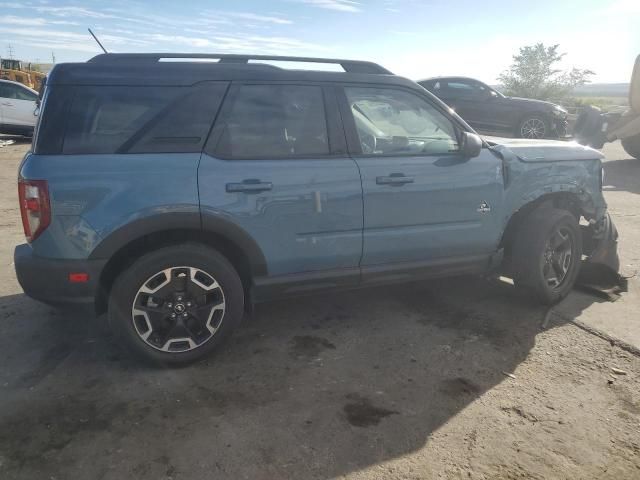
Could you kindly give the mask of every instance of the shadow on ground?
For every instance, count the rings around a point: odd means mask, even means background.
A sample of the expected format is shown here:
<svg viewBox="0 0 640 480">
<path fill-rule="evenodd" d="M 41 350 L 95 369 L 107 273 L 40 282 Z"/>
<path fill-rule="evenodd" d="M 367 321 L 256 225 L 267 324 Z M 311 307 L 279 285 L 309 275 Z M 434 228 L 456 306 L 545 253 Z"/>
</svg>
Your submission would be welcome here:
<svg viewBox="0 0 640 480">
<path fill-rule="evenodd" d="M 605 177 L 604 181 L 605 191 L 625 191 L 636 194 L 640 194 L 640 160 L 629 158 L 630 159 L 608 161 L 603 163 Z"/>
<path fill-rule="evenodd" d="M 0 299 L 4 333 L 0 338 L 0 477 L 5 478 L 205 478 L 331 478 L 402 456 L 423 447 L 432 433 L 478 397 L 501 382 L 528 356 L 545 317 L 546 309 L 532 305 L 509 285 L 465 277 L 427 284 L 370 289 L 259 305 L 257 312 L 218 353 L 203 363 L 177 370 L 150 369 L 122 353 L 104 327 L 104 319 L 81 313 L 62 314 L 19 295 Z"/>
</svg>

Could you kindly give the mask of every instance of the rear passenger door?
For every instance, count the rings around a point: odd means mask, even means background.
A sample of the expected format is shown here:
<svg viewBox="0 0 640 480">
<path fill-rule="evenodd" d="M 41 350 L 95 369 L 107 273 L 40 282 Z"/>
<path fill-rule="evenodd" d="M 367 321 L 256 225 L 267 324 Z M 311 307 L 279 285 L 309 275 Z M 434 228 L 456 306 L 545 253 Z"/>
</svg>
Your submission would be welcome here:
<svg viewBox="0 0 640 480">
<path fill-rule="evenodd" d="M 307 284 L 335 284 L 356 284 L 359 278 L 358 265 L 362 249 L 362 193 L 359 173 L 356 163 L 347 155 L 345 138 L 335 96 L 332 89 L 320 85 L 280 83 L 233 83 L 202 157 L 199 169 L 199 190 L 204 227 L 222 217 L 230 220 L 243 230 L 257 243 L 265 257 L 269 279 L 256 279 L 257 285 L 283 286 L 283 290 L 305 289 Z"/>
</svg>

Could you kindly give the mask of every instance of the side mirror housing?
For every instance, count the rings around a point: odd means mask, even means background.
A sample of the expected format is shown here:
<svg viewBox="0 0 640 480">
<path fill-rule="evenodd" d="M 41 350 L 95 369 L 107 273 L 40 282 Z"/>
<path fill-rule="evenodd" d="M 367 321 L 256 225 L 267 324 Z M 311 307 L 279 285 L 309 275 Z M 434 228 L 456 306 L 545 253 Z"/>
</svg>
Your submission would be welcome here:
<svg viewBox="0 0 640 480">
<path fill-rule="evenodd" d="M 476 134 L 468 132 L 463 132 L 462 137 L 461 146 L 460 150 L 462 155 L 466 158 L 473 158 L 478 156 L 481 152 L 483 144 L 482 139 Z"/>
</svg>

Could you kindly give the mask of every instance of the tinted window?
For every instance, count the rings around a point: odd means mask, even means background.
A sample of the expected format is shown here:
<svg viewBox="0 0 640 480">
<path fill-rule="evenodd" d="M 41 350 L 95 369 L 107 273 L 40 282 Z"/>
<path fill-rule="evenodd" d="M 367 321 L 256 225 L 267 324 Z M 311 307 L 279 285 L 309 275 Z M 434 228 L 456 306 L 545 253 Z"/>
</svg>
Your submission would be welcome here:
<svg viewBox="0 0 640 480">
<path fill-rule="evenodd" d="M 34 101 L 37 99 L 37 95 L 34 94 L 28 90 L 17 85 L 12 84 L 8 83 L 0 82 L 0 97 L 5 98 L 23 100 Z"/>
<path fill-rule="evenodd" d="M 405 91 L 379 88 L 345 88 L 346 93 L 354 118 L 363 154 L 373 155 L 407 155 L 440 154 L 458 151 L 458 145 L 455 126 L 448 118 L 423 98 Z"/>
<path fill-rule="evenodd" d="M 328 155 L 329 149 L 325 111 L 321 87 L 311 86 L 281 85 L 243 85 L 240 89 L 224 121 L 222 134 L 216 150 L 217 154 L 229 158 L 278 158 Z"/>
<path fill-rule="evenodd" d="M 474 82 L 452 81 L 447 81 L 447 87 L 448 93 L 452 96 L 457 97 L 476 98 L 485 97 L 487 94 L 487 89 L 482 85 Z"/>
<path fill-rule="evenodd" d="M 69 114 L 63 148 L 63 152 L 71 154 L 86 153 L 184 153 L 201 151 L 226 88 L 226 84 L 208 82 L 190 87 L 109 87 L 99 86 L 77 87 Z"/>
</svg>

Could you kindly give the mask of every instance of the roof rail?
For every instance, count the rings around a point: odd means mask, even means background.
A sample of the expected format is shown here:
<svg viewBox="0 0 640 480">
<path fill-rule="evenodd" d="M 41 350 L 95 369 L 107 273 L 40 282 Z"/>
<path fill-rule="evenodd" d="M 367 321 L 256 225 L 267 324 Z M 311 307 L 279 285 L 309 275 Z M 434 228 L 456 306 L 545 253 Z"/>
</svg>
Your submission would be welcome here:
<svg viewBox="0 0 640 480">
<path fill-rule="evenodd" d="M 108 53 L 98 55 L 92 58 L 87 62 L 92 63 L 116 65 L 136 65 L 157 63 L 163 59 L 219 59 L 219 63 L 226 63 L 247 64 L 251 60 L 285 61 L 307 63 L 339 64 L 347 73 L 378 74 L 393 74 L 383 67 L 373 62 L 337 59 L 285 56 L 251 55 L 229 54 L 167 53 Z"/>
</svg>

